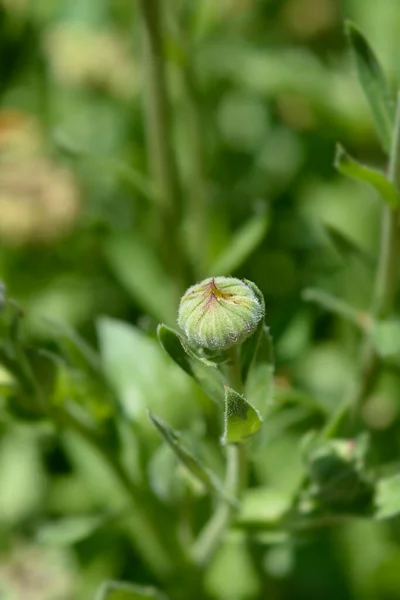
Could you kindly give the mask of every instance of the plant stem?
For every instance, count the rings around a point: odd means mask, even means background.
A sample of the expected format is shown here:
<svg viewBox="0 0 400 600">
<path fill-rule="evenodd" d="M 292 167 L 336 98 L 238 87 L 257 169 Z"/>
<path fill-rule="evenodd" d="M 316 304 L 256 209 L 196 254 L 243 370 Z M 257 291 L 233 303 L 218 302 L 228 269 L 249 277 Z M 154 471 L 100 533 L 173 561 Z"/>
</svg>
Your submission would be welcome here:
<svg viewBox="0 0 400 600">
<path fill-rule="evenodd" d="M 157 216 L 159 220 L 159 232 L 163 254 L 169 269 L 175 280 L 182 288 L 183 270 L 179 239 L 179 230 L 181 214 L 180 204 L 181 198 L 177 165 L 172 143 L 170 106 L 168 100 L 163 42 L 161 15 L 161 6 L 159 0 L 140 0 L 142 18 L 143 40 L 143 71 L 145 90 L 144 111 L 146 122 L 146 133 L 149 159 L 156 186 L 156 197 L 158 205 Z"/>
<path fill-rule="evenodd" d="M 188 210 L 187 217 L 189 250 L 194 269 L 199 278 L 204 276 L 207 240 L 207 193 L 205 181 L 204 149 L 203 140 L 203 129 L 195 73 L 191 63 L 191 52 L 190 43 L 186 38 L 184 26 L 180 26 L 179 34 L 185 53 L 184 63 L 181 68 L 181 77 L 183 97 L 183 106 L 186 118 L 187 138 L 187 148 L 189 163 L 189 177 L 187 194 L 188 198 Z"/>
<path fill-rule="evenodd" d="M 397 290 L 400 241 L 400 208 L 394 210 L 385 205 L 382 223 L 381 247 L 376 281 L 375 294 L 373 304 L 373 315 L 377 318 L 383 318 L 389 315 L 393 307 L 395 294 Z M 393 138 L 388 171 L 388 179 L 395 187 L 398 192 L 400 192 L 400 93 L 399 91 L 397 106 L 395 128 L 393 134 Z"/>
<path fill-rule="evenodd" d="M 374 289 L 370 312 L 372 320 L 385 318 L 392 312 L 398 285 L 400 238 L 400 207 L 394 209 L 385 204 L 383 208 L 379 256 Z M 379 369 L 379 358 L 375 350 L 370 331 L 367 327 L 361 346 L 360 368 L 359 377 L 356 389 L 352 398 L 341 405 L 326 426 L 323 433 L 324 437 L 333 437 L 350 410 L 354 410 L 356 415 L 359 416 L 366 399 L 375 382 Z M 397 102 L 396 118 L 388 169 L 388 178 L 400 193 L 400 91 Z"/>
<path fill-rule="evenodd" d="M 231 504 L 224 500 L 220 500 L 216 510 L 200 534 L 192 549 L 192 555 L 196 563 L 200 566 L 204 566 L 210 561 L 218 547 L 235 514 L 236 510 Z M 230 496 L 239 497 L 243 481 L 243 473 L 245 469 L 245 461 L 244 448 L 243 444 L 228 444 L 226 448 L 227 457 L 225 483 L 225 490 Z"/>
<path fill-rule="evenodd" d="M 235 515 L 237 509 L 231 504 L 224 499 L 220 499 L 215 512 L 210 519 L 201 532 L 192 549 L 192 555 L 196 563 L 200 566 L 204 566 L 210 561 L 221 542 Z M 239 498 L 242 490 L 245 488 L 247 471 L 246 462 L 245 446 L 242 442 L 235 444 L 227 444 L 226 449 L 226 469 L 224 489 L 227 497 Z M 240 367 L 238 350 L 238 346 L 234 346 L 227 352 L 231 363 L 228 367 L 227 372 L 230 385 L 239 393 L 243 392 L 243 384 Z"/>
<path fill-rule="evenodd" d="M 379 258 L 371 310 L 372 319 L 381 319 L 389 316 L 393 308 L 398 282 L 398 267 L 400 243 L 400 229 L 399 224 L 400 208 L 393 209 L 385 204 L 383 208 Z M 364 337 L 361 359 L 361 380 L 354 401 L 353 405 L 357 413 L 361 410 L 366 397 L 374 383 L 378 370 L 379 360 L 373 345 L 370 332 L 368 330 Z M 400 94 L 399 92 L 396 113 L 396 119 L 388 170 L 388 179 L 400 192 Z"/>
</svg>

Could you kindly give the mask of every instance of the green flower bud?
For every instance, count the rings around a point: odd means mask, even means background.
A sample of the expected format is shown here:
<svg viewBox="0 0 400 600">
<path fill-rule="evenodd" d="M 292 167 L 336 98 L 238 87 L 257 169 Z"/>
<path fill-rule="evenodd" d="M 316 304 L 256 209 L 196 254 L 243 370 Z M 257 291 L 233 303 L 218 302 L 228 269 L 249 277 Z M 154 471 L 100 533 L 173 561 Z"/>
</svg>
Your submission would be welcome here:
<svg viewBox="0 0 400 600">
<path fill-rule="evenodd" d="M 243 281 L 236 278 L 220 276 L 206 279 L 194 285 L 187 290 L 181 300 L 179 309 L 178 324 L 185 332 L 189 342 L 211 350 L 225 350 L 249 337 L 256 329 L 259 322 L 264 317 L 264 309 L 251 287 Z"/>
</svg>

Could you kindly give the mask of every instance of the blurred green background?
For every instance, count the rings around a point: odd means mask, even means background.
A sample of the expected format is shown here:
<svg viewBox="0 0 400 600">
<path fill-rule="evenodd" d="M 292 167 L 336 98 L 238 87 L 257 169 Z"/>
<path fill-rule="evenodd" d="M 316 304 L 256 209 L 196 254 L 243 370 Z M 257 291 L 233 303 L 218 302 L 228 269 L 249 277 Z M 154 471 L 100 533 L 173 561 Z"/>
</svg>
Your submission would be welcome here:
<svg viewBox="0 0 400 600">
<path fill-rule="evenodd" d="M 358 159 L 384 169 L 386 161 L 377 141 L 368 107 L 358 84 L 344 32 L 343 19 L 350 18 L 366 33 L 394 87 L 400 76 L 400 8 L 398 0 L 164 0 L 164 33 L 172 138 L 179 174 L 179 219 L 166 213 L 155 189 L 146 141 L 145 115 L 149 108 L 143 85 L 148 67 L 143 58 L 138 1 L 132 0 L 0 0 L 0 273 L 9 295 L 24 312 L 24 341 L 35 356 L 39 377 L 59 404 L 67 397 L 105 430 L 112 421 L 127 468 L 135 479 L 145 481 L 183 541 L 201 526 L 213 502 L 180 472 L 148 422 L 146 406 L 186 433 L 185 440 L 220 473 L 223 464 L 218 445 L 220 429 L 217 413 L 197 387 L 168 360 L 154 339 L 158 321 L 174 325 L 179 298 L 187 286 L 210 274 L 229 274 L 255 281 L 266 297 L 267 317 L 276 346 L 276 396 L 284 408 L 272 411 L 262 448 L 254 453 L 248 510 L 263 514 L 268 496 L 290 497 L 301 476 L 299 438 L 332 411 L 354 381 L 359 334 L 353 326 L 301 300 L 302 289 L 314 285 L 343 298 L 362 311 L 369 306 L 378 241 L 381 205 L 373 191 L 335 173 L 332 162 L 338 140 Z M 172 599 L 197 597 L 186 577 L 158 559 L 149 533 L 140 534 L 141 520 L 124 508 L 127 501 L 102 458 L 78 436 L 33 415 L 28 399 L 16 396 L 10 372 L 0 369 L 0 600 L 85 600 L 104 579 L 123 579 L 167 588 Z M 396 600 L 400 594 L 400 529 L 395 519 L 389 523 L 356 521 L 291 536 L 266 536 L 250 549 L 241 533 L 234 531 L 206 571 L 201 598 L 295 600 Z M 400 450 L 399 374 L 387 369 L 365 406 L 363 417 L 373 436 L 379 460 L 397 462 Z M 75 331 L 98 352 L 92 370 L 76 351 Z"/>
</svg>

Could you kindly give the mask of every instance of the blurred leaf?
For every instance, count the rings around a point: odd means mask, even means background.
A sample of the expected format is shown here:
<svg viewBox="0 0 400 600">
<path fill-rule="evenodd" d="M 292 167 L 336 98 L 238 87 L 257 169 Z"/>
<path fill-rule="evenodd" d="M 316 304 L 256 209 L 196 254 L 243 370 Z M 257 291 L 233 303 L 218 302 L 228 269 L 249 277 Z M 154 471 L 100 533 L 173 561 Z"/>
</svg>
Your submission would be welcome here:
<svg viewBox="0 0 400 600">
<path fill-rule="evenodd" d="M 360 247 L 357 243 L 346 234 L 338 229 L 333 225 L 329 223 L 324 223 L 324 228 L 330 240 L 339 254 L 345 259 L 353 256 L 357 258 L 365 264 L 371 267 L 374 267 L 376 263 L 376 259 L 364 249 Z"/>
<path fill-rule="evenodd" d="M 247 377 L 252 364 L 257 352 L 261 337 L 263 334 L 263 329 L 265 326 L 264 317 L 260 322 L 254 334 L 245 340 L 240 349 L 240 363 L 243 382 L 246 382 Z M 257 286 L 252 282 L 244 278 L 244 282 L 252 289 L 263 308 L 265 314 L 265 303 L 263 295 Z"/>
<path fill-rule="evenodd" d="M 153 587 L 142 586 L 115 581 L 104 582 L 96 594 L 95 600 L 167 600 L 167 597 Z"/>
<path fill-rule="evenodd" d="M 23 427 L 11 429 L 1 440 L 0 449 L 0 522 L 1 526 L 12 527 L 30 517 L 41 509 L 45 492 L 46 478 L 41 461 L 38 444 L 33 435 L 33 431 Z"/>
<path fill-rule="evenodd" d="M 386 78 L 376 57 L 374 52 L 361 31 L 352 23 L 352 22 L 347 21 L 346 25 L 347 33 L 349 37 L 351 47 L 354 53 L 359 78 L 373 115 L 377 132 L 379 136 L 384 150 L 389 153 L 391 145 L 392 133 L 394 125 L 394 104 L 391 98 L 391 93 Z"/>
<path fill-rule="evenodd" d="M 383 358 L 388 358 L 400 355 L 400 319 L 394 319 L 396 318 L 383 321 L 375 321 L 372 326 L 371 331 L 371 339 L 379 355 Z"/>
<path fill-rule="evenodd" d="M 148 411 L 149 417 L 163 439 L 169 446 L 180 461 L 200 483 L 210 491 L 222 497 L 234 504 L 234 499 L 228 498 L 223 489 L 223 485 L 212 471 L 201 464 L 199 460 L 190 453 L 181 443 L 178 434 L 162 420 Z"/>
<path fill-rule="evenodd" d="M 111 515 L 92 515 L 74 516 L 60 519 L 56 521 L 46 523 L 40 526 L 37 532 L 37 542 L 55 546 L 68 546 L 81 541 L 89 537 L 112 518 L 115 517 L 115 512 Z"/>
<path fill-rule="evenodd" d="M 368 439 L 365 435 L 355 439 L 337 439 L 315 444 L 311 442 L 309 454 L 307 458 L 308 470 L 313 486 L 311 490 L 311 495 L 330 507 L 364 510 L 369 507 L 372 498 L 373 488 L 365 470 L 365 457 L 368 447 Z"/>
<path fill-rule="evenodd" d="M 160 444 L 151 457 L 147 465 L 147 470 L 149 483 L 155 495 L 163 501 L 171 503 L 176 502 L 180 502 L 185 492 L 181 477 L 177 476 L 177 458 L 175 453 L 168 447 L 164 444 Z M 205 490 L 201 483 L 201 489 L 204 494 Z"/>
<path fill-rule="evenodd" d="M 106 245 L 106 255 L 112 269 L 117 277 L 145 313 L 150 314 L 159 321 L 172 324 L 176 321 L 176 313 L 179 302 L 179 298 L 174 292 L 170 281 L 159 260 L 149 242 L 142 238 L 135 232 L 128 235 L 118 234 L 111 238 Z"/>
<path fill-rule="evenodd" d="M 65 353 L 74 365 L 80 365 L 83 359 L 84 364 L 88 365 L 90 369 L 98 374 L 102 373 L 100 358 L 84 339 L 80 336 L 78 332 L 64 323 L 61 323 L 47 319 L 46 323 L 51 329 L 53 333 L 59 341 Z"/>
<path fill-rule="evenodd" d="M 341 173 L 359 181 L 367 183 L 374 187 L 382 199 L 392 208 L 396 208 L 400 202 L 400 197 L 392 183 L 381 173 L 354 160 L 345 150 L 340 144 L 337 147 L 334 165 Z"/>
<path fill-rule="evenodd" d="M 225 403 L 224 432 L 222 441 L 224 444 L 241 442 L 256 433 L 261 428 L 262 420 L 260 413 L 250 404 L 246 400 L 246 399 L 233 389 L 225 385 Z"/>
<path fill-rule="evenodd" d="M 376 508 L 375 515 L 376 519 L 382 519 L 391 518 L 400 515 L 400 474 L 396 474 L 396 475 L 379 480 L 377 484 L 376 491 L 375 504 Z"/>
<path fill-rule="evenodd" d="M 91 166 L 94 171 L 101 169 L 102 171 L 109 172 L 114 175 L 129 188 L 136 193 L 138 193 L 153 203 L 155 198 L 155 191 L 151 181 L 147 179 L 145 175 L 133 167 L 129 164 L 119 160 L 107 158 L 101 155 L 91 154 L 81 147 L 78 141 L 73 139 L 69 133 L 64 128 L 57 128 L 54 133 L 54 142 L 58 150 L 70 157 L 77 160 L 81 164 L 85 161 Z"/>
<path fill-rule="evenodd" d="M 270 224 L 270 220 L 268 212 L 264 210 L 264 213 L 256 215 L 244 224 L 233 236 L 228 246 L 223 252 L 208 269 L 209 275 L 229 275 L 236 271 L 248 259 L 263 240 L 266 234 Z"/>
<path fill-rule="evenodd" d="M 254 557 L 251 551 L 251 547 L 249 543 L 248 536 L 241 531 L 234 531 L 226 536 L 223 543 L 218 550 L 205 575 L 205 581 L 206 589 L 210 597 L 214 599 L 233 600 L 245 600 L 267 598 L 269 594 L 266 594 L 261 591 L 261 582 L 265 575 L 259 572 L 255 565 Z"/>
<path fill-rule="evenodd" d="M 246 490 L 241 502 L 241 506 L 237 520 L 237 525 L 241 527 L 258 529 L 261 528 L 274 527 L 284 516 L 290 508 L 292 500 L 292 495 L 284 491 L 269 486 L 265 487 L 260 486 L 256 488 Z"/>
<path fill-rule="evenodd" d="M 185 419 L 196 411 L 196 404 L 188 402 L 188 398 L 195 397 L 195 387 L 182 371 L 175 365 L 171 361 L 157 341 L 153 339 L 140 329 L 118 320 L 107 318 L 101 318 L 97 323 L 101 356 L 105 371 L 109 381 L 118 396 L 118 400 L 124 414 L 128 419 L 140 421 L 143 426 L 148 424 L 146 413 L 146 407 L 156 410 L 168 408 L 170 418 Z M 181 412 L 185 405 L 185 412 Z"/>
<path fill-rule="evenodd" d="M 365 326 L 366 318 L 365 314 L 349 305 L 341 299 L 336 297 L 325 291 L 313 288 L 308 288 L 303 291 L 302 296 L 303 300 L 317 304 L 326 310 L 345 319 L 362 328 Z"/>
</svg>

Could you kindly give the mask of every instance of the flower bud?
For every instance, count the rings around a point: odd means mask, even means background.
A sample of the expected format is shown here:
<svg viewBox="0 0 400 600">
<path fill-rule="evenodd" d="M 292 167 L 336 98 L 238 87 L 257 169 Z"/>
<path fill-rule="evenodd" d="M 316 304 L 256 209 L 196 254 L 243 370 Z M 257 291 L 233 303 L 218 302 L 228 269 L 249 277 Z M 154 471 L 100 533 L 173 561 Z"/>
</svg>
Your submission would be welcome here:
<svg viewBox="0 0 400 600">
<path fill-rule="evenodd" d="M 232 346 L 241 342 L 253 333 L 264 314 L 264 309 L 251 287 L 244 282 L 236 278 L 220 276 L 206 279 L 194 285 L 187 290 L 181 300 L 179 309 L 178 324 L 185 332 L 189 342 L 211 350 L 225 350 Z"/>
</svg>

